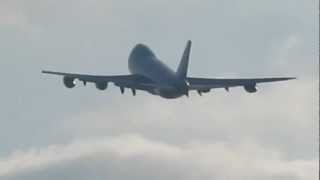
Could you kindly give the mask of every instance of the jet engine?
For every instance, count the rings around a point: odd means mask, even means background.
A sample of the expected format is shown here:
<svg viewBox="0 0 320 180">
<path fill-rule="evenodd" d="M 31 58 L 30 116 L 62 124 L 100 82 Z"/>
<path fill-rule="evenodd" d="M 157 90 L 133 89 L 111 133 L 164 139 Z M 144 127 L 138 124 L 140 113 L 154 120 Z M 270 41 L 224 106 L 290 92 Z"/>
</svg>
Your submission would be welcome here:
<svg viewBox="0 0 320 180">
<path fill-rule="evenodd" d="M 202 93 L 206 93 L 210 92 L 210 89 L 201 89 L 197 90 L 197 91 L 200 96 L 202 96 Z"/>
<path fill-rule="evenodd" d="M 96 84 L 96 88 L 100 90 L 106 90 L 108 86 L 108 83 L 106 82 L 97 82 Z"/>
<path fill-rule="evenodd" d="M 248 93 L 253 93 L 257 92 L 256 84 L 252 84 L 250 85 L 245 85 L 244 88 Z"/>
<path fill-rule="evenodd" d="M 63 79 L 64 84 L 67 88 L 71 88 L 75 87 L 76 83 L 75 80 L 76 79 L 71 77 L 65 76 Z"/>
<path fill-rule="evenodd" d="M 206 93 L 210 92 L 210 89 L 204 89 L 200 90 L 202 93 Z"/>
</svg>

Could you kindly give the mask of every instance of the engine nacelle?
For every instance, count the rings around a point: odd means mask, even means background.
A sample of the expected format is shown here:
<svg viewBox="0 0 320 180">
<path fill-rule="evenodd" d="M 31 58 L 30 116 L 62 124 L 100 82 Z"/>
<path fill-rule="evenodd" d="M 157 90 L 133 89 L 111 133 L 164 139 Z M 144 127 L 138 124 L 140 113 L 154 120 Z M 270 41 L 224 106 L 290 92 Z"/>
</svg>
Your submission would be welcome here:
<svg viewBox="0 0 320 180">
<path fill-rule="evenodd" d="M 108 86 L 108 83 L 106 82 L 97 82 L 96 84 L 96 88 L 100 90 L 106 90 Z"/>
<path fill-rule="evenodd" d="M 201 90 L 200 91 L 200 92 L 205 93 L 207 93 L 211 91 L 211 89 L 203 89 Z"/>
<path fill-rule="evenodd" d="M 253 93 L 257 92 L 257 89 L 255 84 L 251 85 L 245 85 L 244 88 L 248 93 Z"/>
<path fill-rule="evenodd" d="M 70 77 L 66 76 L 63 78 L 64 85 L 68 88 L 72 88 L 75 87 L 76 83 L 75 82 L 75 78 Z"/>
</svg>

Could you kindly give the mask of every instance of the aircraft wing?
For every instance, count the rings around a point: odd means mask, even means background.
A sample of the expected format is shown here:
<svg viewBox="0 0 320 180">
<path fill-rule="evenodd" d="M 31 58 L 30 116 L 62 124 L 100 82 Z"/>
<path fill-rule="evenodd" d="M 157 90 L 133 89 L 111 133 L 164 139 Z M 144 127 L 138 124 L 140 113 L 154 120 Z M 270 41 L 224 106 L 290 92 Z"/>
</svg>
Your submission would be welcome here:
<svg viewBox="0 0 320 180">
<path fill-rule="evenodd" d="M 60 72 L 48 71 L 42 71 L 42 73 L 56 75 L 64 76 L 64 82 L 67 87 L 68 87 L 66 83 L 68 83 L 67 80 L 69 79 L 70 83 L 73 83 L 75 79 L 79 80 L 86 84 L 87 82 L 94 83 L 98 86 L 100 84 L 102 88 L 101 90 L 105 89 L 108 83 L 111 82 L 115 84 L 117 86 L 125 88 L 129 88 L 141 90 L 148 90 L 146 91 L 152 90 L 155 88 L 156 84 L 151 81 L 151 80 L 139 75 L 126 75 L 106 76 L 93 75 L 81 74 L 77 74 Z M 74 85 L 70 84 L 70 88 L 74 86 Z"/>
<path fill-rule="evenodd" d="M 196 90 L 204 92 L 210 91 L 210 89 L 219 88 L 224 88 L 227 90 L 231 87 L 242 86 L 249 92 L 255 92 L 256 90 L 255 86 L 259 83 L 263 83 L 280 81 L 284 81 L 293 79 L 297 79 L 293 77 L 268 78 L 264 78 L 248 79 L 223 79 L 215 78 L 217 79 L 197 78 L 190 77 L 186 79 L 189 83 L 189 89 L 192 90 Z"/>
</svg>

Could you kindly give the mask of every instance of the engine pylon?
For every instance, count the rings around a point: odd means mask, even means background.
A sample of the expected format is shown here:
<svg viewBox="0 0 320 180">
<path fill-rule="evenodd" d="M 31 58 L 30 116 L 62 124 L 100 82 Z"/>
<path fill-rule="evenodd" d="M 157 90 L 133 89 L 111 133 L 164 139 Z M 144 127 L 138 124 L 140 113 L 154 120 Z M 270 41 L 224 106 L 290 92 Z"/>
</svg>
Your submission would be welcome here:
<svg viewBox="0 0 320 180">
<path fill-rule="evenodd" d="M 124 94 L 125 90 L 125 88 L 124 87 L 120 87 L 121 94 Z"/>
<path fill-rule="evenodd" d="M 131 89 L 132 91 L 133 96 L 136 96 L 136 89 L 131 88 L 133 89 Z"/>
</svg>

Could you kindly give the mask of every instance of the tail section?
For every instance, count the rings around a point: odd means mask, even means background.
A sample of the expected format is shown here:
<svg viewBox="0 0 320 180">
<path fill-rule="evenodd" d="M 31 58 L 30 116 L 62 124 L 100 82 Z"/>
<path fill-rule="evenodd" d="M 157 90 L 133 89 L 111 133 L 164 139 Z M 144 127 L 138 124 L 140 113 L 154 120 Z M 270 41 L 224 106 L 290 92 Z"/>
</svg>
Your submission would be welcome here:
<svg viewBox="0 0 320 180">
<path fill-rule="evenodd" d="M 191 47 L 192 42 L 190 40 L 188 41 L 186 46 L 181 60 L 176 73 L 179 78 L 184 79 L 187 77 L 187 73 L 188 69 L 189 59 Z"/>
</svg>

